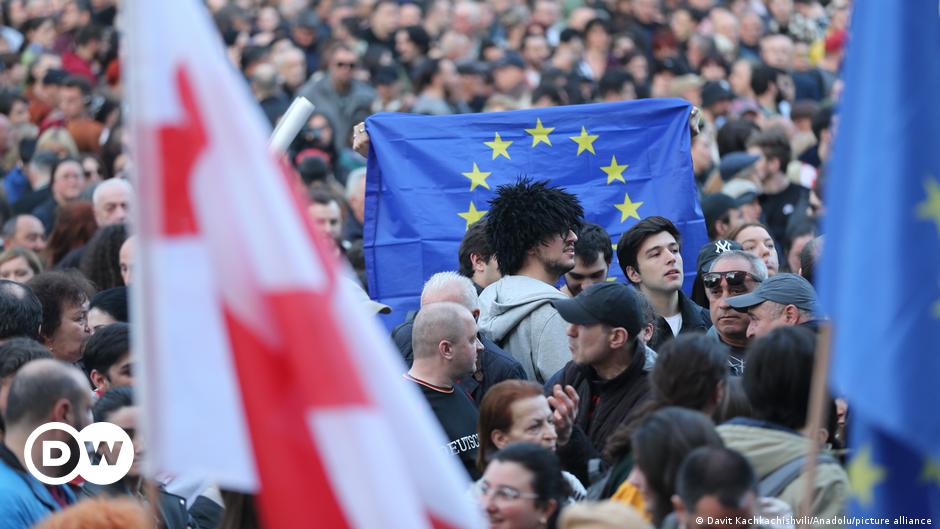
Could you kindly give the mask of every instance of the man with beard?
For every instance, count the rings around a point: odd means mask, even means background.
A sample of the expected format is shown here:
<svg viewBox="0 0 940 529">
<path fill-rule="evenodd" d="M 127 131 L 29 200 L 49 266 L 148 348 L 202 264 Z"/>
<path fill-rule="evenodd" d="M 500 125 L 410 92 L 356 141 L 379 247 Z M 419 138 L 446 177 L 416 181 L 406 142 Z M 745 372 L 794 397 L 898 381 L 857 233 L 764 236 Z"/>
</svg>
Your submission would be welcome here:
<svg viewBox="0 0 940 529">
<path fill-rule="evenodd" d="M 747 335 L 749 320 L 747 315 L 732 308 L 727 302 L 728 298 L 753 291 L 761 283 L 767 279 L 768 275 L 766 266 L 760 258 L 741 250 L 731 250 L 719 254 L 712 263 L 708 272 L 703 275 L 703 281 L 710 306 L 710 315 L 713 325 L 706 334 L 729 347 L 729 366 L 732 374 L 740 376 L 744 371 L 746 347 L 749 341 Z"/>
<path fill-rule="evenodd" d="M 793 99 L 793 81 L 789 74 L 780 69 L 764 65 L 759 65 L 754 67 L 751 78 L 751 87 L 754 92 L 761 111 L 766 118 L 783 114 L 784 101 L 788 103 Z"/>
<path fill-rule="evenodd" d="M 565 323 L 550 301 L 568 298 L 555 287 L 562 275 L 574 268 L 576 235 L 583 223 L 583 208 L 575 196 L 561 189 L 549 187 L 546 181 L 533 182 L 524 178 L 513 184 L 499 187 L 495 198 L 491 201 L 488 215 L 487 234 L 503 278 L 486 288 L 480 296 L 481 316 L 479 322 L 480 330 L 520 362 L 530 379 L 543 383 L 570 360 Z"/>
<path fill-rule="evenodd" d="M 580 232 L 575 246 L 576 264 L 570 271 L 564 274 L 565 286 L 561 290 L 573 297 L 579 294 L 583 290 L 594 284 L 606 282 L 613 253 L 610 237 L 602 227 L 591 223 L 586 223 Z"/>
<path fill-rule="evenodd" d="M 780 244 L 781 248 L 789 247 L 791 241 L 787 234 L 787 228 L 792 215 L 797 212 L 802 204 L 803 208 L 809 201 L 810 190 L 790 180 L 787 175 L 787 169 L 791 160 L 792 150 L 785 131 L 773 128 L 758 133 L 751 137 L 748 143 L 748 152 L 759 157 L 756 166 L 761 188 L 760 203 L 765 218 L 765 222 L 773 239 Z M 778 259 L 786 263 L 786 255 L 781 255 L 778 251 Z"/>
<path fill-rule="evenodd" d="M 76 498 L 66 485 L 45 485 L 27 471 L 26 456 L 36 461 L 38 470 L 48 476 L 63 476 L 77 464 L 79 446 L 69 433 L 55 428 L 39 436 L 29 454 L 25 454 L 26 439 L 38 427 L 49 422 L 64 422 L 79 431 L 88 424 L 91 399 L 87 381 L 78 369 L 53 359 L 41 359 L 30 362 L 17 372 L 10 386 L 5 414 L 6 434 L 0 446 L 0 519 L 5 527 L 30 527 L 50 514 L 61 510 L 75 502 Z M 42 465 L 41 451 L 45 441 L 59 441 L 70 446 L 72 458 L 65 465 L 50 467 Z"/>
</svg>

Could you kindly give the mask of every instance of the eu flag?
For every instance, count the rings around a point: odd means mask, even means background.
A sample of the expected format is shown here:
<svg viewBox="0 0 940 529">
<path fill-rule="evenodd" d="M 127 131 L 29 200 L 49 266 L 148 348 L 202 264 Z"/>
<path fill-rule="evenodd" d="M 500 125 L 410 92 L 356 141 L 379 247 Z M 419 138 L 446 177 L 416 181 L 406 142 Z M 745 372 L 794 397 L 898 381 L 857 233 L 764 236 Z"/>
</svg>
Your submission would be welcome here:
<svg viewBox="0 0 940 529">
<path fill-rule="evenodd" d="M 940 512 L 940 416 L 935 409 L 940 399 L 940 254 L 940 7 L 937 0 L 887 1 L 863 0 L 856 2 L 844 73 L 845 90 L 838 117 L 834 152 L 826 195 L 828 210 L 820 290 L 833 321 L 833 386 L 849 403 L 851 459 L 848 468 L 853 490 L 852 513 L 891 519 L 894 524 L 902 516 L 936 517 Z"/>
<path fill-rule="evenodd" d="M 514 182 L 522 175 L 563 187 L 580 198 L 588 220 L 606 228 L 613 240 L 643 217 L 660 214 L 672 220 L 682 234 L 687 283 L 691 284 L 697 252 L 707 240 L 691 167 L 689 121 L 691 106 L 683 100 L 665 99 L 448 116 L 424 116 L 404 114 L 377 114 L 365 122 L 371 141 L 366 192 L 364 243 L 370 295 L 393 307 L 399 321 L 407 311 L 417 308 L 423 282 L 435 272 L 458 269 L 457 248 L 468 226 L 484 217 L 498 186 Z M 622 279 L 618 264 L 613 263 L 610 272 Z"/>
</svg>

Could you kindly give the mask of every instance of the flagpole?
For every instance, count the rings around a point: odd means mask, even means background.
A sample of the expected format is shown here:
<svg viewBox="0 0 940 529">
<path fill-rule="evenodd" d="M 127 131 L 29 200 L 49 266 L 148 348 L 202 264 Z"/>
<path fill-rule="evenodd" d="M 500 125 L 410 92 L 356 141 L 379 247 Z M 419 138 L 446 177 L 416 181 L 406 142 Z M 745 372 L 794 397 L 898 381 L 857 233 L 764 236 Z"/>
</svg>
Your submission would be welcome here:
<svg viewBox="0 0 940 529">
<path fill-rule="evenodd" d="M 277 153 L 285 153 L 293 140 L 301 130 L 316 108 L 307 98 L 300 96 L 293 101 L 276 126 L 272 134 L 269 142 L 269 146 L 271 150 Z"/>
<path fill-rule="evenodd" d="M 827 388 L 832 330 L 831 322 L 823 322 L 820 326 L 820 330 L 817 343 L 814 367 L 808 406 L 808 414 L 806 428 L 806 434 L 810 442 L 809 450 L 806 458 L 803 472 L 804 480 L 804 488 L 798 512 L 801 527 L 807 527 L 813 525 L 807 523 L 812 504 L 815 477 L 817 468 L 817 460 L 820 450 L 820 445 L 815 436 L 823 428 L 827 413 L 826 407 L 828 392 Z"/>
</svg>

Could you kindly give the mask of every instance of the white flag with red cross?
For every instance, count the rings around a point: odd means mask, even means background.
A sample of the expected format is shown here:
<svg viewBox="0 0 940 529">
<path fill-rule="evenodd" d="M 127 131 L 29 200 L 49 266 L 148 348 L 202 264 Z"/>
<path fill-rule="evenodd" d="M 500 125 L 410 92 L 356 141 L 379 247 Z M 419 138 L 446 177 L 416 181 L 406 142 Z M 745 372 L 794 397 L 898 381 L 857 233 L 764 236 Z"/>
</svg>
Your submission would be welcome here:
<svg viewBox="0 0 940 529">
<path fill-rule="evenodd" d="M 481 526 L 480 512 L 466 499 L 467 480 L 458 464 L 443 451 L 444 437 L 421 396 L 402 383 L 403 366 L 375 320 L 353 299 L 327 246 L 312 231 L 285 173 L 266 147 L 268 128 L 241 75 L 228 62 L 220 38 L 203 3 L 196 0 L 125 1 L 125 65 L 131 136 L 139 196 L 137 281 L 133 291 L 148 464 L 150 471 L 205 475 L 226 487 L 258 492 L 263 523 L 268 527 L 349 527 L 465 528 Z"/>
</svg>

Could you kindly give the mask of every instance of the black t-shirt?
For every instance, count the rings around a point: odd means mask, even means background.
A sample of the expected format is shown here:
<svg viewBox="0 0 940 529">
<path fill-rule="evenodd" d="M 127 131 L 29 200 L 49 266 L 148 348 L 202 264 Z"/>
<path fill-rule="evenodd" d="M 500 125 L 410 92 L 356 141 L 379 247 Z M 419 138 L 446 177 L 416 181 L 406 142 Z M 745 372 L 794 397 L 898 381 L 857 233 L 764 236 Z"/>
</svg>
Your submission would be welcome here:
<svg viewBox="0 0 940 529">
<path fill-rule="evenodd" d="M 476 466 L 477 451 L 479 446 L 477 430 L 478 411 L 469 396 L 458 386 L 454 388 L 441 388 L 405 375 L 406 379 L 411 381 L 418 385 L 444 430 L 449 443 L 441 448 L 451 454 L 458 456 L 461 462 L 465 467 L 472 480 L 477 480 L 481 475 Z"/>
<path fill-rule="evenodd" d="M 787 244 L 786 234 L 789 218 L 800 206 L 808 203 L 809 189 L 800 185 L 792 183 L 785 189 L 778 194 L 765 194 L 760 196 L 760 202 L 767 226 L 770 230 L 770 234 L 779 247 Z"/>
</svg>

